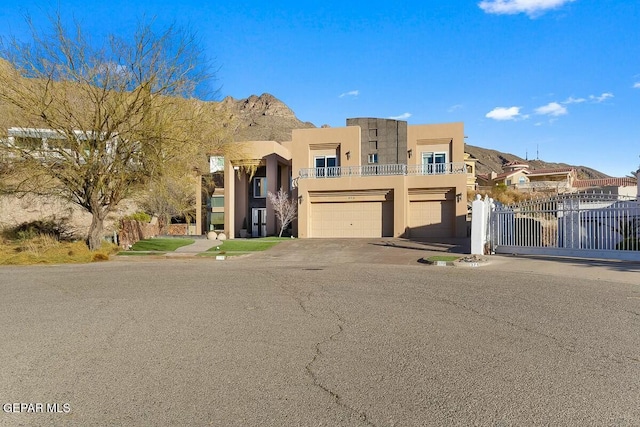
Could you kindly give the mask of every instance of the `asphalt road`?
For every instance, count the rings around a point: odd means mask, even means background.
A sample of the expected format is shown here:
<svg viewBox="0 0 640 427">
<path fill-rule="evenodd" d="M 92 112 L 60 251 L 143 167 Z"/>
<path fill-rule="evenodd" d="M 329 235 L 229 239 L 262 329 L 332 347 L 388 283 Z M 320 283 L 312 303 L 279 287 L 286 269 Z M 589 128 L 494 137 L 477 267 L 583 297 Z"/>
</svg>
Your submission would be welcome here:
<svg viewBox="0 0 640 427">
<path fill-rule="evenodd" d="M 340 258 L 339 250 L 315 257 L 294 246 L 294 252 L 272 252 L 223 262 L 210 259 L 124 260 L 100 264 L 0 268 L 0 405 L 0 425 L 239 426 L 607 425 L 640 426 L 640 283 L 605 281 L 591 270 L 587 278 L 486 267 L 475 269 L 438 268 L 415 263 L 421 254 L 407 250 L 407 262 L 385 263 Z M 41 412 L 16 412 L 14 404 L 43 403 Z"/>
</svg>

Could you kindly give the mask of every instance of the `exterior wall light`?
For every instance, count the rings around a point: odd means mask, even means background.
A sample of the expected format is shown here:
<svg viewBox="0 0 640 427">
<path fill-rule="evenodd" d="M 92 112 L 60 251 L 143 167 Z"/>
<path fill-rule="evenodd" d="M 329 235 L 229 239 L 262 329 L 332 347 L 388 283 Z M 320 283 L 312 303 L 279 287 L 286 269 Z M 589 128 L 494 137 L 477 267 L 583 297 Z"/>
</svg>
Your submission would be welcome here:
<svg viewBox="0 0 640 427">
<path fill-rule="evenodd" d="M 408 153 L 408 157 L 411 158 L 412 156 L 412 149 L 409 149 L 407 153 Z"/>
<path fill-rule="evenodd" d="M 349 160 L 351 155 L 350 152 L 351 151 L 347 151 L 345 154 L 348 161 Z"/>
</svg>

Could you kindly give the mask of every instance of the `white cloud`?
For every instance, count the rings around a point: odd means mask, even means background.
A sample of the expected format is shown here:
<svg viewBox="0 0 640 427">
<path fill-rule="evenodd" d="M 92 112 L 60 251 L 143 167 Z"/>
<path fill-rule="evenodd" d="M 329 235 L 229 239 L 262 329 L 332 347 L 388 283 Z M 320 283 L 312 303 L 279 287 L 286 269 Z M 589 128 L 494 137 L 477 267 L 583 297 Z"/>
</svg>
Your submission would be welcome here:
<svg viewBox="0 0 640 427">
<path fill-rule="evenodd" d="M 394 116 L 388 117 L 389 119 L 396 120 L 403 120 L 407 119 L 412 116 L 412 114 L 407 112 L 398 116 Z"/>
<path fill-rule="evenodd" d="M 638 82 L 634 84 L 633 87 L 633 88 L 638 89 L 640 89 L 640 82 Z"/>
<path fill-rule="evenodd" d="M 451 113 L 459 110 L 463 108 L 463 105 L 461 104 L 457 104 L 452 106 L 447 109 L 447 112 Z"/>
<path fill-rule="evenodd" d="M 509 120 L 514 120 L 522 116 L 520 114 L 520 107 L 514 107 L 516 106 L 507 108 L 503 107 L 497 107 L 485 115 L 485 117 L 500 121 Z"/>
<path fill-rule="evenodd" d="M 557 117 L 558 116 L 564 115 L 568 113 L 567 109 L 563 106 L 556 102 L 552 102 L 544 106 L 539 107 L 535 110 L 536 114 L 543 115 L 549 115 Z"/>
<path fill-rule="evenodd" d="M 532 18 L 540 15 L 549 10 L 558 8 L 576 0 L 484 0 L 477 4 L 481 9 L 487 13 L 494 14 L 512 14 L 525 13 Z"/>
<path fill-rule="evenodd" d="M 603 93 L 602 95 L 598 96 L 591 95 L 590 94 L 589 99 L 597 103 L 603 102 L 604 101 L 610 98 L 612 98 L 615 96 L 611 93 Z"/>
<path fill-rule="evenodd" d="M 586 101 L 586 99 L 584 98 L 577 98 L 569 97 L 568 99 L 562 102 L 562 104 L 569 104 L 582 103 Z"/>
<path fill-rule="evenodd" d="M 339 95 L 339 98 L 347 97 L 348 96 L 353 97 L 357 97 L 359 94 L 359 90 L 351 90 L 353 91 L 346 92 Z"/>
</svg>

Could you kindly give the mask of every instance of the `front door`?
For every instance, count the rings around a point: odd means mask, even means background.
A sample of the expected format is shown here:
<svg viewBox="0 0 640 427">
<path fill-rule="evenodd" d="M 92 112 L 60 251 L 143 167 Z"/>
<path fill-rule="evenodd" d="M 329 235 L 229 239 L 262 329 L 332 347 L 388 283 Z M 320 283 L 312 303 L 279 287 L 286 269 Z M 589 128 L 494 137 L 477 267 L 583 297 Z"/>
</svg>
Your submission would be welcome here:
<svg viewBox="0 0 640 427">
<path fill-rule="evenodd" d="M 252 237 L 262 237 L 266 236 L 266 208 L 252 208 Z"/>
</svg>

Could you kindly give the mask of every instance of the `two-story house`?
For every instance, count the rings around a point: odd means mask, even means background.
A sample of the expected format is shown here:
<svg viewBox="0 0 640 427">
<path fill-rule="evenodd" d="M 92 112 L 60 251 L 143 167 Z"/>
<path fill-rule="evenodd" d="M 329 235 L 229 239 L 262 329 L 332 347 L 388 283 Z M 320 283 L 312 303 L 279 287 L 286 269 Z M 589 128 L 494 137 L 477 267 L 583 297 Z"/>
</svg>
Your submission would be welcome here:
<svg viewBox="0 0 640 427">
<path fill-rule="evenodd" d="M 348 119 L 345 127 L 302 129 L 292 130 L 292 140 L 288 142 L 260 141 L 246 142 L 244 159 L 226 159 L 224 177 L 224 228 L 229 238 L 239 237 L 245 226 L 252 237 L 276 233 L 276 217 L 266 195 L 281 188 L 291 192 L 298 204 L 298 218 L 291 232 L 301 238 L 375 237 L 401 237 L 420 239 L 466 236 L 466 201 L 467 171 L 464 160 L 464 129 L 462 123 L 423 125 L 409 125 L 403 121 L 373 118 Z"/>
</svg>

